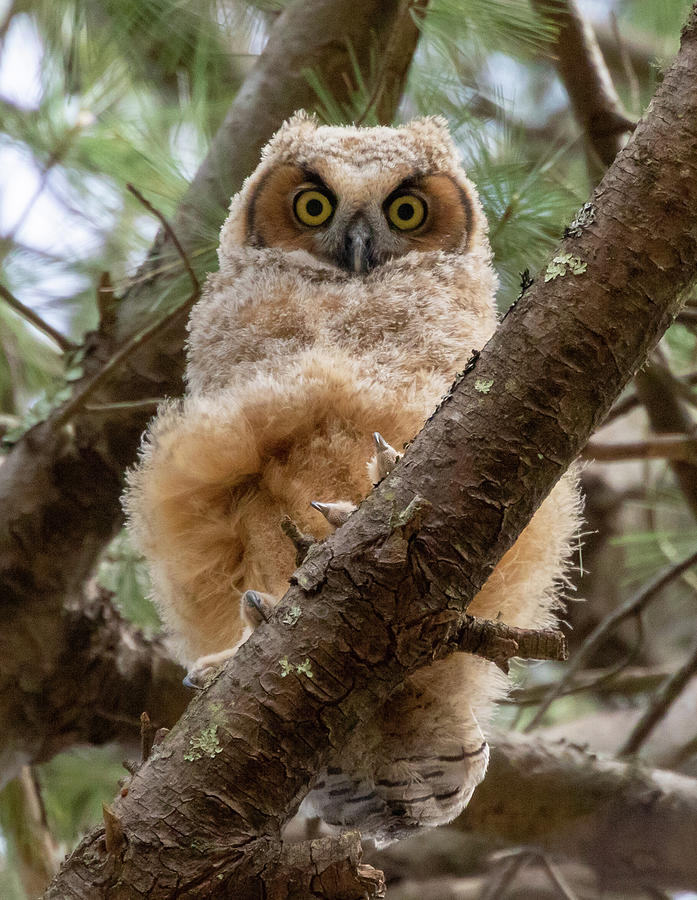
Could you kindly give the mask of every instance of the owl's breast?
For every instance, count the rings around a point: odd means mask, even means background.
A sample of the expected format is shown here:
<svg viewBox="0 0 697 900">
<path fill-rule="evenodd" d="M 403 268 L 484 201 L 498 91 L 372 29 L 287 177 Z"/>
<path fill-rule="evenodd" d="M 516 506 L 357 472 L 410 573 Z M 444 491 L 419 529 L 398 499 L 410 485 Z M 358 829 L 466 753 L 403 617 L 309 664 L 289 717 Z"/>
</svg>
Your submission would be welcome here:
<svg viewBox="0 0 697 900">
<path fill-rule="evenodd" d="M 330 272 L 280 264 L 276 255 L 275 264 L 210 277 L 205 294 L 191 315 L 187 379 L 192 392 L 204 392 L 254 377 L 261 371 L 281 377 L 300 356 L 314 350 L 318 355 L 339 353 L 360 362 L 364 376 L 390 383 L 409 383 L 422 374 L 438 373 L 449 379 L 488 338 L 496 325 L 490 286 L 467 277 L 456 264 L 444 273 L 400 260 L 397 264 L 378 268 L 368 277 L 335 276 Z"/>
</svg>

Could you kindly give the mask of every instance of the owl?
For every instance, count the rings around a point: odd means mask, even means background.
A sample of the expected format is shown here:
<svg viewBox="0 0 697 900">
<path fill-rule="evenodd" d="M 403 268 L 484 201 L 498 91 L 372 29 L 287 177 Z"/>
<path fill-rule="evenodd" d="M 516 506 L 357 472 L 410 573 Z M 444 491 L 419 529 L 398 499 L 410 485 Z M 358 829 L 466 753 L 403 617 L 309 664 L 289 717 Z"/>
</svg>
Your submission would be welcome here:
<svg viewBox="0 0 697 900">
<path fill-rule="evenodd" d="M 284 593 L 295 566 L 295 549 L 279 525 L 285 515 L 319 540 L 343 521 L 394 463 L 399 449 L 414 437 L 474 350 L 482 347 L 497 327 L 494 300 L 497 285 L 484 215 L 476 190 L 462 169 L 445 120 L 429 116 L 400 127 L 330 127 L 301 112 L 285 123 L 264 149 L 258 167 L 233 199 L 220 237 L 218 274 L 211 275 L 190 317 L 185 398 L 162 405 L 144 441 L 138 466 L 129 475 L 125 504 L 132 534 L 148 560 L 155 599 L 194 684 L 229 657 Z M 464 808 L 488 766 L 486 732 L 494 701 L 505 691 L 505 678 L 491 663 L 472 655 L 457 653 L 414 674 L 393 695 L 368 728 L 353 736 L 320 773 L 305 805 L 331 825 L 356 827 L 380 844 L 451 820 Z M 526 627 L 551 625 L 577 527 L 579 502 L 575 480 L 567 475 L 557 485 L 469 607 L 470 613 Z"/>
</svg>

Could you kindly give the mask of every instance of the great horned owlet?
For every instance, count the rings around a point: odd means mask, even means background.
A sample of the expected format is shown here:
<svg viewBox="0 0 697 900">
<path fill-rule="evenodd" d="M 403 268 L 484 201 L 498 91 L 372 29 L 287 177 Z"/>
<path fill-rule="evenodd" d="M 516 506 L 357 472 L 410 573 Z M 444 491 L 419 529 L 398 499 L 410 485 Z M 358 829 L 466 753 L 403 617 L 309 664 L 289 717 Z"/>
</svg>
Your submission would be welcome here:
<svg viewBox="0 0 697 900">
<path fill-rule="evenodd" d="M 155 600 L 194 679 L 229 656 L 285 591 L 296 554 L 279 523 L 287 515 L 303 530 L 321 538 L 366 495 L 401 447 L 415 436 L 473 350 L 482 347 L 496 327 L 494 297 L 497 286 L 482 208 L 476 190 L 462 169 L 445 121 L 428 117 L 397 128 L 327 127 L 301 112 L 285 124 L 264 149 L 259 165 L 233 200 L 220 237 L 219 266 L 191 314 L 185 399 L 163 404 L 149 430 L 138 467 L 130 473 L 126 504 L 133 535 L 149 561 Z M 486 770 L 489 750 L 483 733 L 494 701 L 505 689 L 504 679 L 491 662 L 459 652 L 419 672 L 402 685 L 367 730 L 355 735 L 320 775 L 308 803 L 328 824 L 357 826 L 380 842 L 450 820 L 463 809 Z M 470 613 L 529 628 L 550 624 L 578 519 L 578 494 L 572 477 L 563 478 L 469 606 Z"/>
</svg>

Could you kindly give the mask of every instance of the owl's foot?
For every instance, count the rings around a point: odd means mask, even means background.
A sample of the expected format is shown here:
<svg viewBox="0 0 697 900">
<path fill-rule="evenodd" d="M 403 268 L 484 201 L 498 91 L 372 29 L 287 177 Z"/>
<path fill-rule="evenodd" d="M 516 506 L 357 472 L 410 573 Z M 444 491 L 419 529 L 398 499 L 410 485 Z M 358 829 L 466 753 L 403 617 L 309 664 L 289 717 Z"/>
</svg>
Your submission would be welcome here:
<svg viewBox="0 0 697 900">
<path fill-rule="evenodd" d="M 374 484 L 378 483 L 389 474 L 400 457 L 396 450 L 386 441 L 379 432 L 374 432 L 373 437 L 376 447 L 376 452 L 367 464 L 369 474 Z M 357 507 L 349 501 L 342 501 L 326 503 L 311 500 L 311 506 L 320 512 L 334 529 L 341 527 Z"/>
<path fill-rule="evenodd" d="M 188 687 L 198 689 L 203 689 L 216 672 L 234 655 L 239 647 L 239 643 L 233 647 L 228 648 L 220 652 L 199 657 L 194 663 L 183 680 L 183 684 Z M 267 621 L 273 608 L 277 604 L 277 599 L 271 595 L 262 593 L 252 590 L 247 590 L 242 595 L 240 599 L 241 616 L 244 623 L 253 629 L 259 626 L 262 622 Z M 248 628 L 242 640 L 249 636 Z"/>
<path fill-rule="evenodd" d="M 277 599 L 271 595 L 262 593 L 252 590 L 247 590 L 242 595 L 240 601 L 242 620 L 253 628 L 257 627 L 263 622 L 268 621 L 270 615 L 272 610 L 277 603 Z"/>
<path fill-rule="evenodd" d="M 212 654 L 200 657 L 195 661 L 183 680 L 183 684 L 187 687 L 202 690 L 215 673 L 223 666 L 225 662 L 235 654 L 237 646 Z"/>
<path fill-rule="evenodd" d="M 328 503 L 323 503 L 315 501 L 311 501 L 311 506 L 322 514 L 329 523 L 334 529 L 338 528 L 345 523 L 356 508 L 354 504 L 348 501 L 343 501 Z"/>
<path fill-rule="evenodd" d="M 367 464 L 369 475 L 373 484 L 377 484 L 391 472 L 397 462 L 400 458 L 400 454 L 385 440 L 379 432 L 374 432 L 373 437 L 376 447 L 376 451 L 374 455 Z"/>
</svg>

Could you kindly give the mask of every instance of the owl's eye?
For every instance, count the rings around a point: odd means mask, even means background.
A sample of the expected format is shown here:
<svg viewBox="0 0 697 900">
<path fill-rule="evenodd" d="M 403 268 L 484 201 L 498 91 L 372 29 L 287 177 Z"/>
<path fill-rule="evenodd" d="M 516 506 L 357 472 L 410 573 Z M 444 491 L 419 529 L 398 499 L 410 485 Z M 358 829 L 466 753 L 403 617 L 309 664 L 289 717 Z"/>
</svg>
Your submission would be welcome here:
<svg viewBox="0 0 697 900">
<path fill-rule="evenodd" d="M 334 210 L 332 199 L 323 191 L 316 189 L 302 190 L 294 199 L 294 211 L 297 218 L 303 225 L 310 227 L 317 227 L 327 222 Z"/>
<path fill-rule="evenodd" d="M 419 227 L 426 219 L 427 207 L 423 200 L 412 194 L 400 194 L 388 202 L 386 211 L 387 217 L 391 225 L 402 231 L 410 231 Z"/>
</svg>

